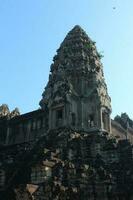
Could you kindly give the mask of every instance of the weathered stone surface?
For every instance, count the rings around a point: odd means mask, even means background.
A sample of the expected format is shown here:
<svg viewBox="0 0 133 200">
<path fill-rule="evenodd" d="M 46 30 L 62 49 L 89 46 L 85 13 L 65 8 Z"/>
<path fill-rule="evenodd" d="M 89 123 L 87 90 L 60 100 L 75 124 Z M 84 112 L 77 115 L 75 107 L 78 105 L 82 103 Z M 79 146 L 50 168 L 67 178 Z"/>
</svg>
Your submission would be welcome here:
<svg viewBox="0 0 133 200">
<path fill-rule="evenodd" d="M 100 129 L 104 129 L 110 132 L 111 130 L 110 119 L 111 107 L 110 102 L 110 98 L 107 92 L 107 87 L 104 79 L 102 65 L 100 61 L 99 54 L 96 49 L 95 44 L 87 35 L 83 29 L 79 26 L 75 26 L 68 34 L 57 51 L 57 55 L 53 58 L 53 63 L 51 66 L 51 72 L 48 84 L 47 85 L 43 94 L 43 97 L 40 104 L 43 109 L 47 108 L 49 111 L 49 129 L 53 129 L 59 126 L 63 126 L 68 127 L 84 130 L 89 130 L 91 126 L 97 127 Z M 62 122 L 56 123 L 59 109 L 62 114 L 62 118 L 58 119 Z"/>
<path fill-rule="evenodd" d="M 103 68 L 100 60 L 101 54 L 97 52 L 95 44 L 80 26 L 75 26 L 68 34 L 55 55 L 52 65 L 48 83 L 42 96 L 40 103 L 41 109 L 21 115 L 18 109 L 14 109 L 11 113 L 7 105 L 0 106 L 0 200 L 82 200 L 112 200 L 116 199 L 123 200 L 133 200 L 133 159 L 131 141 L 133 145 L 133 131 L 132 120 L 125 114 L 118 116 L 113 120 L 110 119 L 111 109 L 111 101 L 107 91 L 107 87 L 104 79 Z"/>
</svg>

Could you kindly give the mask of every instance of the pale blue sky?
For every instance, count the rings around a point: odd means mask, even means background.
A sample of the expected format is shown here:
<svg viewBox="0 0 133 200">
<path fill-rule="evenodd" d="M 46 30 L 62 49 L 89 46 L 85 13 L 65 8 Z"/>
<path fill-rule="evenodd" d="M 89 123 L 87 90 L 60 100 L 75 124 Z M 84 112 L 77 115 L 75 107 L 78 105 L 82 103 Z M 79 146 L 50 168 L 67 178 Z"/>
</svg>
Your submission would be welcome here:
<svg viewBox="0 0 133 200">
<path fill-rule="evenodd" d="M 133 111 L 132 107 L 133 97 L 132 89 L 133 83 L 133 6 L 133 0 L 0 0 L 0 104 L 7 103 L 11 110 L 18 106 L 22 113 L 28 112 L 38 108 L 38 104 L 41 98 L 41 95 L 48 80 L 49 68 L 57 49 L 67 33 L 74 25 L 79 24 L 96 43 L 99 51 L 103 51 L 104 57 L 102 60 L 104 67 L 105 76 L 108 87 L 108 91 L 112 100 L 112 104 L 113 116 L 122 112 L 127 112 L 132 119 L 133 115 Z"/>
</svg>

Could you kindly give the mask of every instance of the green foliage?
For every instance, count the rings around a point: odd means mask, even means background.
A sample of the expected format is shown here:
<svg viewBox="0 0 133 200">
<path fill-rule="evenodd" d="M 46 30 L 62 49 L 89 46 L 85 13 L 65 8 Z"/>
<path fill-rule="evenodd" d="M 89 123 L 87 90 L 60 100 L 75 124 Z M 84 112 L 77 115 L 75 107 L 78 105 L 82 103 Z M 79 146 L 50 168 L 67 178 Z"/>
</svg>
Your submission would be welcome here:
<svg viewBox="0 0 133 200">
<path fill-rule="evenodd" d="M 93 43 L 88 43 L 85 45 L 86 49 L 91 50 L 93 46 Z"/>
</svg>

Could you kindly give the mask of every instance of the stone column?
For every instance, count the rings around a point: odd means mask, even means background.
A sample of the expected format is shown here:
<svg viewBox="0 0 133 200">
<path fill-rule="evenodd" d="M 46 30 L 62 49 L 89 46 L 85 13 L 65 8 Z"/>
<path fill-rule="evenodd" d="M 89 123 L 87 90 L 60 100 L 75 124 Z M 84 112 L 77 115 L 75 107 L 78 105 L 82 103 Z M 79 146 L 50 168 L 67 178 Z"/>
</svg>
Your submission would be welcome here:
<svg viewBox="0 0 133 200">
<path fill-rule="evenodd" d="M 10 127 L 7 127 L 7 131 L 6 140 L 5 142 L 7 146 L 9 144 L 9 140 L 10 132 L 11 131 Z"/>
<path fill-rule="evenodd" d="M 99 118 L 100 124 L 100 128 L 103 129 L 103 121 L 102 116 L 103 118 L 102 113 L 102 108 L 100 108 L 100 120 Z"/>
</svg>

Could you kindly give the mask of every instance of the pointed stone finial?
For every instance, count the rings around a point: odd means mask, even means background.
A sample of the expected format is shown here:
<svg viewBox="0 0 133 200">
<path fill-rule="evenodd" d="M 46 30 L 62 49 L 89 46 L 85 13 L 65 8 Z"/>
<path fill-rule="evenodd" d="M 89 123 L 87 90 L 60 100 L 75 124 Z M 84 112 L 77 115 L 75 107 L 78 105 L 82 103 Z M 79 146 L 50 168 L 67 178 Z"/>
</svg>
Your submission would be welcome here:
<svg viewBox="0 0 133 200">
<path fill-rule="evenodd" d="M 7 116 L 9 116 L 10 112 L 9 108 L 7 104 L 2 104 L 0 107 L 0 118 Z"/>
<path fill-rule="evenodd" d="M 75 25 L 73 29 L 70 31 L 77 31 L 75 30 L 80 31 L 81 31 L 85 32 L 80 25 Z"/>
<path fill-rule="evenodd" d="M 20 112 L 18 108 L 15 108 L 10 114 L 10 118 L 13 118 L 20 115 Z"/>
</svg>

